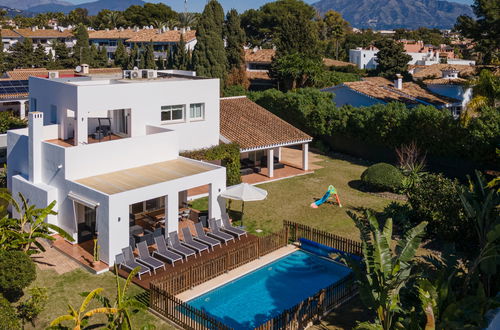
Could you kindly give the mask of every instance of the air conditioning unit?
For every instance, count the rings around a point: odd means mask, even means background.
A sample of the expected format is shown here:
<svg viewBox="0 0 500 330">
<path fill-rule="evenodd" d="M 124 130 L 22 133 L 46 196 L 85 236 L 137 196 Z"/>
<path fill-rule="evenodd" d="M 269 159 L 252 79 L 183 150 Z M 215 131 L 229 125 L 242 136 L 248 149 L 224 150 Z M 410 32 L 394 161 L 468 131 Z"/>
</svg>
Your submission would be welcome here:
<svg viewBox="0 0 500 330">
<path fill-rule="evenodd" d="M 124 70 L 123 73 L 123 78 L 126 79 L 138 79 L 142 78 L 140 70 Z"/>
<path fill-rule="evenodd" d="M 157 72 L 158 71 L 154 70 L 148 69 L 150 70 L 143 70 L 142 73 L 142 77 L 148 79 L 154 79 L 158 77 Z"/>
<path fill-rule="evenodd" d="M 57 71 L 50 71 L 48 74 L 48 78 L 51 79 L 55 79 L 59 78 L 59 72 Z"/>
</svg>

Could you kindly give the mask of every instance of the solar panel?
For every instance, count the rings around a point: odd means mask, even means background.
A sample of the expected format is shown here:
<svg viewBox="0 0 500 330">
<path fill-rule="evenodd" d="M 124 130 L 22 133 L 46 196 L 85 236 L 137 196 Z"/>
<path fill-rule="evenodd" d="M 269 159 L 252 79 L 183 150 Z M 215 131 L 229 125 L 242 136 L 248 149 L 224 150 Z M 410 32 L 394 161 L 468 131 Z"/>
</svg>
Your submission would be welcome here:
<svg viewBox="0 0 500 330">
<path fill-rule="evenodd" d="M 4 94 L 23 93 L 27 93 L 29 92 L 28 85 L 28 80 L 0 80 L 0 95 Z"/>
</svg>

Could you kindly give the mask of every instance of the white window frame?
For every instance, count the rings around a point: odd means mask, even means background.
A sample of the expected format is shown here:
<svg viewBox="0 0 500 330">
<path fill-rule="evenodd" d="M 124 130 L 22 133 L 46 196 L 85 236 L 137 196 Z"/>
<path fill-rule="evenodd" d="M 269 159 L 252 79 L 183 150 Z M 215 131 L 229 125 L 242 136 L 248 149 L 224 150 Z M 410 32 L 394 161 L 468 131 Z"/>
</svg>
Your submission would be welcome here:
<svg viewBox="0 0 500 330">
<path fill-rule="evenodd" d="M 163 124 L 170 123 L 176 123 L 185 122 L 186 114 L 186 105 L 184 104 L 176 104 L 178 105 L 173 105 L 161 106 L 161 114 L 159 115 L 162 116 L 164 112 L 170 112 L 170 118 L 172 118 L 172 114 L 174 110 L 175 111 L 181 110 L 182 112 L 182 118 L 178 119 L 171 119 L 163 120 L 161 116 L 160 118 Z"/>
<path fill-rule="evenodd" d="M 189 117 L 191 121 L 200 121 L 205 119 L 205 103 L 192 103 L 194 104 L 190 104 L 189 111 Z M 194 110 L 192 107 L 194 106 L 201 106 L 201 111 L 200 116 L 193 116 L 193 112 Z"/>
</svg>

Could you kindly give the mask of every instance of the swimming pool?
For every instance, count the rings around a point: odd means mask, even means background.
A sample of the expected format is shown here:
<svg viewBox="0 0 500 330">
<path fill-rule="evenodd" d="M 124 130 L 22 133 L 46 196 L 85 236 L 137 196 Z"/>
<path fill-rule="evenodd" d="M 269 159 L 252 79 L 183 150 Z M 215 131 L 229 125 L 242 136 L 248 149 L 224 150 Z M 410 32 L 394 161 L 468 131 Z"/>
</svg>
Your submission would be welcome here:
<svg viewBox="0 0 500 330">
<path fill-rule="evenodd" d="M 214 318 L 235 329 L 247 329 L 259 326 L 280 313 L 284 310 L 293 306 L 322 289 L 342 279 L 351 273 L 350 269 L 340 264 L 319 257 L 310 253 L 299 250 L 264 266 L 252 272 L 189 301 L 188 304 L 204 311 Z"/>
</svg>

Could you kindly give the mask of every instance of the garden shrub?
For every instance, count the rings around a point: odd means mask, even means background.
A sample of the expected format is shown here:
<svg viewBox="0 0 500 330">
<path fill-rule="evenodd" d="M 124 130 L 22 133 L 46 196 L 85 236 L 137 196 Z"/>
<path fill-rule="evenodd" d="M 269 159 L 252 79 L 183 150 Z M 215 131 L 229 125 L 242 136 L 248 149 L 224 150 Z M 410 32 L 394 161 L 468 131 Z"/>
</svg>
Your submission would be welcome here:
<svg viewBox="0 0 500 330">
<path fill-rule="evenodd" d="M 463 242 L 473 235 L 473 230 L 466 218 L 464 210 L 459 196 L 460 190 L 460 185 L 458 181 L 449 179 L 441 174 L 434 174 L 426 173 L 417 184 L 408 191 L 408 202 L 412 209 L 412 221 L 416 222 L 427 221 L 427 237 L 442 239 L 453 242 Z"/>
<path fill-rule="evenodd" d="M 19 318 L 26 322 L 30 322 L 34 328 L 35 324 L 35 320 L 39 315 L 45 308 L 46 303 L 48 299 L 47 288 L 39 287 L 36 286 L 28 290 L 30 297 L 26 300 L 20 303 L 17 307 L 18 314 Z"/>
<path fill-rule="evenodd" d="M 14 308 L 8 300 L 0 294 L 0 329 L 4 330 L 16 329 L 20 329 L 20 323 Z"/>
<path fill-rule="evenodd" d="M 191 151 L 182 153 L 181 156 L 197 160 L 206 160 L 204 161 L 220 160 L 226 168 L 226 184 L 229 186 L 241 183 L 240 166 L 240 149 L 238 145 L 234 143 L 230 143 L 228 144 L 221 144 L 208 148 Z"/>
<path fill-rule="evenodd" d="M 4 134 L 9 130 L 14 129 L 23 128 L 27 126 L 27 122 L 26 121 L 15 116 L 10 112 L 0 112 L 0 134 Z"/>
<path fill-rule="evenodd" d="M 384 208 L 380 215 L 384 219 L 392 219 L 399 233 L 405 233 L 416 225 L 411 221 L 411 207 L 406 203 L 392 202 Z"/>
<path fill-rule="evenodd" d="M 36 273 L 35 264 L 27 254 L 21 251 L 0 251 L 0 291 L 5 297 L 11 301 L 15 301 L 22 296 L 22 290 L 30 284 L 36 277 Z"/>
<path fill-rule="evenodd" d="M 383 191 L 387 191 L 398 192 L 402 187 L 403 176 L 399 169 L 398 169 L 392 165 L 385 163 L 379 163 L 370 166 L 363 172 L 361 176 L 361 180 L 371 188 L 375 190 Z"/>
</svg>

